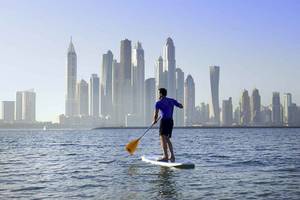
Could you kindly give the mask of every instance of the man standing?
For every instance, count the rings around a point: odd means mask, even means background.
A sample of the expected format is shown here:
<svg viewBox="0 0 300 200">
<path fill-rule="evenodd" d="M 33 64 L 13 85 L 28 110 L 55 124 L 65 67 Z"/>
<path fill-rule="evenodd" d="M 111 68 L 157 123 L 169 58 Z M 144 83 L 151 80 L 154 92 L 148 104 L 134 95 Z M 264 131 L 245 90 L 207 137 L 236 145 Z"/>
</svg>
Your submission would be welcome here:
<svg viewBox="0 0 300 200">
<path fill-rule="evenodd" d="M 170 139 L 172 135 L 173 125 L 173 112 L 174 106 L 175 106 L 182 109 L 183 105 L 179 103 L 174 99 L 166 97 L 167 95 L 167 90 L 164 88 L 160 88 L 159 91 L 159 99 L 156 103 L 155 105 L 154 120 L 153 124 L 157 123 L 158 117 L 158 113 L 160 110 L 162 117 L 162 119 L 161 119 L 159 131 L 161 144 L 163 151 L 163 157 L 157 161 L 163 161 L 168 162 L 169 159 L 172 162 L 175 162 L 175 158 L 172 145 Z M 169 149 L 171 155 L 170 158 L 168 156 L 168 151 Z"/>
</svg>

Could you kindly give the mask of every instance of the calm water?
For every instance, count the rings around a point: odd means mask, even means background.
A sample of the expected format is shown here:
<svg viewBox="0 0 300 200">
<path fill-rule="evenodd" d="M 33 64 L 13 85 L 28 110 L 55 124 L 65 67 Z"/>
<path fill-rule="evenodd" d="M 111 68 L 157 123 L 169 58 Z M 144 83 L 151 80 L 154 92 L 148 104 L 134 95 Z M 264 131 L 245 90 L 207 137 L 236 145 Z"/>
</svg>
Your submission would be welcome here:
<svg viewBox="0 0 300 200">
<path fill-rule="evenodd" d="M 0 199 L 20 198 L 27 199 L 181 199 L 300 199 L 300 129 L 176 129 L 173 134 L 174 146 L 177 158 L 187 158 L 196 164 L 196 168 L 191 170 L 179 170 L 150 165 L 141 161 L 140 156 L 144 154 L 159 154 L 160 150 L 157 130 L 152 130 L 141 142 L 138 150 L 134 156 L 129 156 L 124 150 L 124 145 L 131 139 L 140 135 L 143 130 L 111 130 L 75 131 L 0 131 Z"/>
</svg>

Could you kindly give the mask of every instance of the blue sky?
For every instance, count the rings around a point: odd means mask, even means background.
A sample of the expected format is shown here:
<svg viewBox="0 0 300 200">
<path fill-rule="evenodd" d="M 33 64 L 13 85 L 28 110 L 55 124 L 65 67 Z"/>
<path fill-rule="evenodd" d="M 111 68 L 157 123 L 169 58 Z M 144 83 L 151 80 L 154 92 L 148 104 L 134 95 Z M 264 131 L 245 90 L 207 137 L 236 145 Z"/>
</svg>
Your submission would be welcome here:
<svg viewBox="0 0 300 200">
<path fill-rule="evenodd" d="M 182 68 L 186 75 L 191 74 L 195 80 L 196 88 L 196 104 L 210 101 L 209 65 L 217 65 L 221 66 L 220 77 L 220 100 L 233 96 L 233 103 L 237 105 L 241 93 L 244 88 L 248 89 L 250 93 L 254 87 L 258 88 L 262 96 L 262 102 L 267 105 L 271 103 L 271 96 L 273 91 L 278 91 L 282 94 L 286 92 L 292 92 L 294 102 L 300 104 L 300 88 L 299 84 L 300 70 L 300 1 L 295 0 L 162 0 L 94 1 L 90 0 L 86 1 L 32 0 L 25 1 L 15 0 L 1 0 L 0 8 L 0 100 L 15 100 L 15 91 L 34 88 L 37 93 L 37 120 L 55 120 L 59 114 L 64 112 L 65 79 L 66 52 L 71 35 L 73 39 L 78 58 L 78 79 L 88 79 L 91 73 L 99 73 L 102 55 L 110 48 L 118 60 L 120 40 L 127 38 L 134 42 L 141 41 L 145 51 L 146 67 L 146 77 L 153 77 L 155 60 L 162 54 L 163 46 L 167 37 L 172 37 L 175 43 L 177 65 Z"/>
</svg>

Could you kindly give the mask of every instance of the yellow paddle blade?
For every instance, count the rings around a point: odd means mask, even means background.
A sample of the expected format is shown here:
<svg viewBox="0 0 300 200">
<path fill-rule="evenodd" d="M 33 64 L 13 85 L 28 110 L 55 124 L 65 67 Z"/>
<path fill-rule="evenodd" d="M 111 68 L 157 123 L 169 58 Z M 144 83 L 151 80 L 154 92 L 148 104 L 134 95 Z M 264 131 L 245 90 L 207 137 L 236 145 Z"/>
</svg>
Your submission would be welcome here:
<svg viewBox="0 0 300 200">
<path fill-rule="evenodd" d="M 132 156 L 135 151 L 138 145 L 139 141 L 139 139 L 136 139 L 131 141 L 126 145 L 126 149 Z"/>
</svg>

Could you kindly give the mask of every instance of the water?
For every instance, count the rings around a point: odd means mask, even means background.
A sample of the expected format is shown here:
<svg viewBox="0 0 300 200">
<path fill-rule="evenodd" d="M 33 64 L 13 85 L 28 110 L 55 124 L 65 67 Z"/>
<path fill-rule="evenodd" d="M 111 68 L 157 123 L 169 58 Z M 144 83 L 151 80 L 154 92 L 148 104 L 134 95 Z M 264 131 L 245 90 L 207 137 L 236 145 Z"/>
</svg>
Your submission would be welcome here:
<svg viewBox="0 0 300 200">
<path fill-rule="evenodd" d="M 140 155 L 159 154 L 160 150 L 157 130 L 152 130 L 141 142 L 138 150 L 134 156 L 129 156 L 124 150 L 124 145 L 131 139 L 138 137 L 144 130 L 116 130 L 70 131 L 0 131 L 0 199 L 13 199 L 17 198 L 26 199 L 300 199 L 300 129 L 176 129 L 173 133 L 173 141 L 177 158 L 187 158 L 196 164 L 196 169 L 182 170 L 165 168 L 148 164 L 141 161 Z"/>
</svg>

